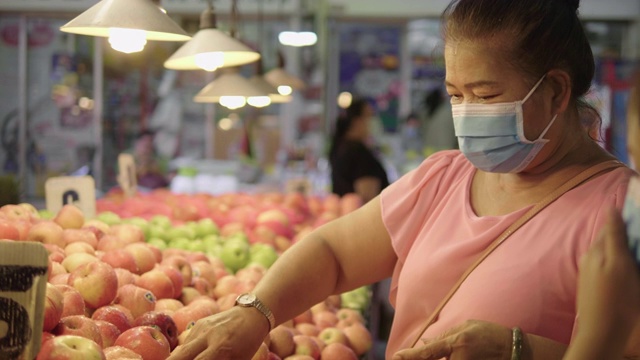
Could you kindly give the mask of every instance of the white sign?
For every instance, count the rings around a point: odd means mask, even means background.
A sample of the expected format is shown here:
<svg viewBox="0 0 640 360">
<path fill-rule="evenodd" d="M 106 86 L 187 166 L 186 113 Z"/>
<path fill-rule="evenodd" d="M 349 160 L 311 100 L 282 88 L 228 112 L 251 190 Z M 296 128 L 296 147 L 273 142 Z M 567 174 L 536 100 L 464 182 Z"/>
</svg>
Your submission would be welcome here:
<svg viewBox="0 0 640 360">
<path fill-rule="evenodd" d="M 56 213 L 66 204 L 71 204 L 76 206 L 81 210 L 86 218 L 93 218 L 96 213 L 96 204 L 95 183 L 93 178 L 89 176 L 84 176 L 80 177 L 56 177 L 48 179 L 45 184 L 46 206 L 49 211 Z"/>
</svg>

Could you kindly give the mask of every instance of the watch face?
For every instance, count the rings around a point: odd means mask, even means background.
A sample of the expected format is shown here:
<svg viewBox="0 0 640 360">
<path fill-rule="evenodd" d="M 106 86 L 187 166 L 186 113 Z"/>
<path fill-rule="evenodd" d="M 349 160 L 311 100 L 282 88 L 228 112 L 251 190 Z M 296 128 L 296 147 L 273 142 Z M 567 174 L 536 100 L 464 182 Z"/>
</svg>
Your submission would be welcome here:
<svg viewBox="0 0 640 360">
<path fill-rule="evenodd" d="M 238 298 L 237 302 L 240 304 L 247 305 L 251 304 L 256 300 L 256 296 L 252 294 L 244 294 L 239 297 Z"/>
</svg>

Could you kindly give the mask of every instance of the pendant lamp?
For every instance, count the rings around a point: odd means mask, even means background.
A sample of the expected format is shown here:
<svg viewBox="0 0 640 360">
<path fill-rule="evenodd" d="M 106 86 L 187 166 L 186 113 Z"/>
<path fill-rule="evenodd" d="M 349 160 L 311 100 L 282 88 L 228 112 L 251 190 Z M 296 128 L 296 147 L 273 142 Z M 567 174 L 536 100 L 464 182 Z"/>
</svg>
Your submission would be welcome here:
<svg viewBox="0 0 640 360">
<path fill-rule="evenodd" d="M 161 41 L 186 41 L 191 38 L 184 30 L 162 11 L 158 5 L 150 0 L 102 0 L 60 28 L 61 31 L 74 34 L 102 37 L 108 37 L 111 45 L 114 49 L 126 53 L 131 53 L 141 51 L 148 40 Z"/>
<path fill-rule="evenodd" d="M 271 102 L 268 93 L 255 86 L 250 80 L 240 75 L 237 68 L 223 69 L 218 77 L 206 86 L 195 96 L 193 100 L 198 103 L 217 103 L 230 109 L 239 109 L 247 104 L 257 107 L 268 106 Z"/>
<path fill-rule="evenodd" d="M 164 66 L 169 69 L 180 70 L 198 70 L 203 69 L 207 71 L 213 71 L 219 68 L 237 66 L 246 64 L 259 60 L 261 55 L 233 37 L 223 32 L 216 28 L 216 19 L 213 7 L 212 0 L 209 0 L 207 9 L 201 14 L 200 25 L 200 29 L 191 40 L 186 43 L 175 52 L 169 59 L 165 61 Z"/>
<path fill-rule="evenodd" d="M 264 74 L 264 79 L 277 89 L 279 96 L 284 97 L 290 96 L 294 90 L 303 90 L 306 88 L 306 84 L 299 78 L 287 72 L 284 68 L 284 58 L 280 52 L 278 55 L 279 58 L 277 67 L 272 69 Z"/>
</svg>

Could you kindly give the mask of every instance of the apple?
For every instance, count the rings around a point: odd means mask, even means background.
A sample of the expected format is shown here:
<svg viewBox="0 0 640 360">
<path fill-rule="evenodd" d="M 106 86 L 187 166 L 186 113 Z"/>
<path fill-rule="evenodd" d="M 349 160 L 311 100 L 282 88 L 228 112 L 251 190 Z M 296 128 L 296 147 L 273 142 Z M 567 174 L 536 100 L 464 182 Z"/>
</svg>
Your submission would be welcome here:
<svg viewBox="0 0 640 360">
<path fill-rule="evenodd" d="M 113 324 L 109 322 L 100 320 L 94 322 L 97 326 L 101 336 L 102 342 L 102 346 L 103 348 L 112 346 L 121 333 L 121 331 Z"/>
<path fill-rule="evenodd" d="M 269 335 L 270 340 L 269 349 L 272 352 L 283 358 L 293 354 L 295 350 L 295 344 L 293 340 L 294 333 L 289 328 L 282 326 L 278 326 L 272 330 Z"/>
<path fill-rule="evenodd" d="M 213 290 L 213 293 L 216 298 L 220 298 L 226 295 L 233 293 L 237 293 L 236 289 L 241 282 L 233 275 L 227 275 L 217 280 L 217 284 Z"/>
<path fill-rule="evenodd" d="M 244 268 L 239 270 L 235 275 L 238 280 L 244 282 L 248 281 L 252 282 L 256 284 L 261 280 L 265 273 L 265 269 L 260 265 L 255 264 L 251 264 Z"/>
<path fill-rule="evenodd" d="M 94 320 L 91 319 L 82 315 L 73 315 L 62 318 L 57 326 L 53 329 L 52 333 L 56 335 L 74 335 L 84 337 L 93 341 L 101 347 L 102 347 L 102 338 L 99 329 Z"/>
<path fill-rule="evenodd" d="M 56 245 L 50 244 L 43 244 L 48 253 L 48 255 L 49 259 L 55 262 L 63 263 L 62 262 L 66 256 L 64 249 Z"/>
<path fill-rule="evenodd" d="M 61 317 L 65 317 L 73 315 L 85 315 L 85 304 L 84 300 L 82 296 L 76 289 L 71 286 L 67 285 L 55 285 L 61 292 L 63 296 L 63 308 Z"/>
<path fill-rule="evenodd" d="M 0 207 L 0 216 L 10 221 L 30 221 L 31 217 L 30 211 L 19 205 L 13 204 L 8 204 Z"/>
<path fill-rule="evenodd" d="M 26 210 L 30 217 L 30 219 L 39 219 L 40 216 L 38 211 L 36 207 L 31 204 L 27 203 L 20 203 L 17 205 L 21 207 L 25 210 Z"/>
<path fill-rule="evenodd" d="M 62 262 L 62 264 L 69 273 L 73 272 L 74 270 L 83 265 L 93 262 L 100 261 L 97 257 L 89 254 L 83 253 L 76 253 L 65 257 L 65 258 Z"/>
<path fill-rule="evenodd" d="M 186 259 L 186 258 L 180 255 L 170 255 L 169 256 L 170 252 L 165 252 L 165 256 L 161 264 L 161 265 L 175 268 L 182 273 L 183 283 L 185 285 L 191 284 L 192 279 L 193 275 L 193 270 L 190 263 Z"/>
<path fill-rule="evenodd" d="M 307 323 L 300 323 L 295 326 L 295 329 L 301 333 L 299 334 L 310 336 L 318 336 L 320 332 L 320 330 L 316 325 Z"/>
<path fill-rule="evenodd" d="M 278 254 L 274 247 L 266 244 L 255 244 L 251 246 L 250 255 L 250 263 L 254 263 L 262 265 L 264 268 L 268 268 L 278 259 Z"/>
<path fill-rule="evenodd" d="M 128 245 L 123 249 L 133 255 L 135 262 L 139 269 L 138 274 L 142 274 L 149 271 L 153 269 L 157 262 L 156 257 L 153 251 L 149 248 L 147 244 L 143 243 L 133 243 Z"/>
<path fill-rule="evenodd" d="M 53 220 L 64 229 L 80 229 L 84 223 L 85 220 L 82 211 L 78 207 L 68 204 L 63 206 Z"/>
<path fill-rule="evenodd" d="M 153 292 L 157 299 L 173 298 L 174 294 L 174 288 L 172 280 L 161 270 L 151 270 L 141 275 L 136 281 L 136 285 L 142 288 L 149 290 Z"/>
<path fill-rule="evenodd" d="M 108 225 L 113 225 L 118 224 L 122 222 L 122 220 L 119 215 L 111 211 L 104 211 L 97 214 L 96 219 Z"/>
<path fill-rule="evenodd" d="M 56 223 L 52 221 L 41 221 L 30 228 L 27 236 L 27 240 L 30 241 L 39 242 L 45 244 L 50 244 L 59 246 L 60 248 L 64 248 L 66 244 L 63 238 L 63 229 Z"/>
<path fill-rule="evenodd" d="M 59 262 L 51 261 L 51 270 L 49 273 L 49 280 L 53 278 L 54 276 L 62 274 L 67 274 L 67 272 L 63 265 Z"/>
<path fill-rule="evenodd" d="M 151 237 L 147 242 L 147 244 L 152 245 L 158 249 L 162 251 L 166 249 L 167 249 L 167 243 L 163 240 L 159 238 L 155 237 Z"/>
<path fill-rule="evenodd" d="M 175 322 L 169 315 L 155 311 L 152 311 L 145 313 L 139 317 L 134 321 L 134 327 L 139 326 L 149 326 L 156 327 L 165 336 L 168 341 L 170 346 L 170 350 L 173 350 L 178 344 L 178 331 Z"/>
<path fill-rule="evenodd" d="M 103 256 L 101 260 L 116 269 L 125 269 L 132 273 L 140 274 L 140 270 L 137 264 L 133 255 L 129 252 L 122 249 L 113 249 L 115 250 L 106 251 Z"/>
<path fill-rule="evenodd" d="M 191 328 L 190 328 L 180 333 L 180 335 L 178 337 L 178 341 L 179 345 L 184 345 L 186 342 L 186 340 L 189 335 L 191 331 Z"/>
<path fill-rule="evenodd" d="M 0 218 L 0 239 L 15 240 L 20 240 L 20 233 L 14 223 L 10 222 L 7 220 Z"/>
<path fill-rule="evenodd" d="M 18 231 L 19 237 L 18 235 L 19 240 L 27 240 L 28 234 L 29 231 L 32 225 L 29 221 L 21 220 L 16 220 L 12 222 L 14 223 L 13 224 Z"/>
<path fill-rule="evenodd" d="M 343 360 L 358 360 L 358 357 L 352 349 L 348 346 L 342 343 L 330 343 L 322 350 L 320 358 L 322 359 Z"/>
<path fill-rule="evenodd" d="M 154 310 L 156 299 L 155 295 L 150 291 L 131 284 L 125 284 L 117 290 L 117 295 L 113 302 L 116 304 L 122 305 L 130 311 L 134 318 L 136 318 L 146 312 Z"/>
<path fill-rule="evenodd" d="M 174 292 L 171 298 L 177 299 L 181 296 L 183 287 L 184 287 L 183 276 L 181 272 L 177 268 L 166 265 L 160 265 L 156 268 L 166 274 L 172 282 Z"/>
<path fill-rule="evenodd" d="M 160 299 L 156 301 L 155 311 L 162 312 L 166 313 L 170 315 L 171 314 L 177 310 L 185 306 L 182 302 L 176 299 Z"/>
<path fill-rule="evenodd" d="M 123 332 L 127 330 L 132 327 L 131 315 L 126 313 L 121 307 L 108 305 L 101 307 L 95 310 L 91 318 L 96 321 L 105 321 L 110 323 L 117 327 L 120 332 Z"/>
<path fill-rule="evenodd" d="M 83 228 L 95 228 L 99 230 L 102 235 L 107 234 L 110 227 L 107 223 L 106 223 L 98 219 L 89 219 L 91 220 L 86 220 L 82 227 Z M 96 236 L 99 238 L 102 236 Z"/>
<path fill-rule="evenodd" d="M 354 324 L 343 329 L 344 334 L 346 335 L 349 341 L 350 346 L 359 357 L 364 354 L 371 349 L 373 343 L 371 335 L 367 328 L 361 324 Z"/>
<path fill-rule="evenodd" d="M 310 356 L 314 359 L 319 359 L 320 355 L 320 348 L 317 342 L 313 340 L 312 336 L 302 335 L 295 335 L 293 338 L 294 342 L 296 345 L 295 354 L 300 355 L 305 355 Z"/>
<path fill-rule="evenodd" d="M 61 291 L 55 286 L 47 282 L 46 289 L 45 301 L 44 310 L 44 316 L 43 331 L 49 332 L 54 329 L 59 322 L 62 316 L 63 308 L 63 295 Z"/>
<path fill-rule="evenodd" d="M 118 289 L 118 283 L 117 276 L 113 268 L 109 265 L 100 261 L 96 261 L 81 266 L 74 270 L 68 280 L 68 284 L 74 287 L 81 294 L 85 301 L 86 305 L 93 309 L 109 304 L 113 301 L 116 296 Z"/>
<path fill-rule="evenodd" d="M 128 348 L 141 356 L 145 360 L 164 360 L 170 356 L 170 346 L 168 341 L 162 333 L 157 328 L 149 326 L 138 326 L 130 329 L 121 334 L 116 341 L 114 345 Z"/>
<path fill-rule="evenodd" d="M 91 255 L 96 255 L 95 249 L 89 243 L 81 242 L 72 242 L 67 245 L 64 250 L 67 256 L 76 253 L 85 253 Z"/>
<path fill-rule="evenodd" d="M 100 346 L 95 342 L 80 336 L 68 335 L 64 335 L 62 336 L 54 337 L 43 344 L 37 356 L 36 360 L 106 360 L 105 356 Z"/>
<path fill-rule="evenodd" d="M 324 329 L 319 333 L 318 338 L 328 345 L 334 343 L 340 343 L 345 345 L 349 345 L 348 339 L 342 330 L 338 328 L 333 327 L 329 327 Z"/>
<path fill-rule="evenodd" d="M 183 287 L 181 295 L 179 299 L 184 305 L 187 305 L 192 302 L 197 298 L 204 296 L 196 289 L 192 287 Z"/>
<path fill-rule="evenodd" d="M 235 301 L 239 294 L 234 293 L 230 293 L 218 298 L 217 299 L 216 301 L 219 307 L 220 311 L 225 311 L 235 306 Z"/>
<path fill-rule="evenodd" d="M 130 224 L 115 224 L 111 225 L 107 234 L 112 235 L 123 240 L 127 244 L 140 243 L 145 241 L 144 232 L 138 226 Z"/>
<path fill-rule="evenodd" d="M 282 358 L 275 354 L 276 353 L 270 352 L 268 354 L 267 360 L 282 360 Z"/>
<path fill-rule="evenodd" d="M 209 235 L 217 235 L 219 232 L 218 226 L 216 224 L 212 219 L 207 218 L 203 218 L 198 221 L 195 226 L 195 230 L 196 236 L 202 238 Z"/>
<path fill-rule="evenodd" d="M 272 222 L 277 222 L 283 225 L 289 225 L 289 217 L 284 212 L 279 209 L 272 209 L 261 212 L 255 221 L 259 224 L 274 221 Z"/>
<path fill-rule="evenodd" d="M 302 323 L 308 323 L 312 324 L 313 322 L 313 315 L 310 309 L 306 310 L 302 313 L 298 315 L 293 318 L 293 321 L 295 325 Z"/>
<path fill-rule="evenodd" d="M 77 242 L 81 242 L 89 244 L 93 249 L 97 248 L 98 240 L 95 234 L 91 231 L 87 229 L 63 229 L 63 239 L 67 245 L 73 243 Z"/>
<path fill-rule="evenodd" d="M 68 284 L 68 280 L 70 276 L 70 274 L 69 273 L 65 273 L 63 274 L 59 274 L 54 276 L 49 279 L 49 283 L 53 285 L 59 285 L 61 284 L 66 285 Z"/>
<path fill-rule="evenodd" d="M 195 304 L 201 306 L 191 306 L 191 304 L 175 311 L 172 317 L 177 327 L 179 333 L 181 333 L 194 325 L 196 321 L 206 317 L 214 314 L 210 306 L 206 306 L 206 304 Z"/>
<path fill-rule="evenodd" d="M 275 240 L 274 238 L 275 248 L 281 253 L 287 250 L 292 246 L 295 241 L 281 236 L 276 236 Z"/>
<path fill-rule="evenodd" d="M 319 329 L 323 329 L 331 327 L 335 327 L 338 322 L 338 318 L 336 314 L 329 310 L 328 310 L 318 312 L 313 315 L 314 322 Z"/>
<path fill-rule="evenodd" d="M 364 324 L 364 319 L 359 311 L 353 309 L 347 308 L 342 308 L 336 311 L 336 315 L 339 321 L 339 323 L 351 325 L 357 323 Z"/>
<path fill-rule="evenodd" d="M 211 286 L 215 287 L 217 282 L 217 278 L 214 266 L 210 264 L 207 259 L 207 261 L 197 261 L 192 263 L 193 277 L 197 278 L 201 278 L 207 281 Z"/>
<path fill-rule="evenodd" d="M 221 251 L 220 255 L 220 259 L 224 262 L 225 266 L 235 272 L 247 265 L 250 259 L 250 248 L 247 242 L 242 240 L 228 239 L 224 244 Z"/>
<path fill-rule="evenodd" d="M 136 280 L 136 275 L 129 271 L 129 270 L 121 268 L 114 268 L 114 270 L 116 274 L 118 282 L 118 288 L 119 288 L 126 284 L 135 284 Z"/>
<path fill-rule="evenodd" d="M 103 351 L 107 360 L 142 360 L 142 357 L 138 354 L 127 348 L 120 346 L 109 346 L 111 347 L 104 348 Z"/>
<path fill-rule="evenodd" d="M 212 294 L 212 288 L 207 280 L 206 280 L 202 278 L 196 277 L 192 279 L 192 287 L 196 289 L 201 295 L 211 296 Z"/>
<path fill-rule="evenodd" d="M 252 360 L 268 360 L 269 353 L 269 349 L 267 345 L 265 343 L 261 343 L 260 346 L 254 355 L 251 359 Z"/>
<path fill-rule="evenodd" d="M 107 234 L 103 236 L 98 240 L 98 244 L 96 249 L 102 251 L 107 252 L 113 250 L 122 249 L 128 244 L 123 240 L 115 236 Z"/>
<path fill-rule="evenodd" d="M 54 335 L 49 332 L 42 332 L 41 337 L 41 341 L 40 348 L 42 348 L 42 345 L 49 340 L 55 337 L 55 335 Z"/>
</svg>

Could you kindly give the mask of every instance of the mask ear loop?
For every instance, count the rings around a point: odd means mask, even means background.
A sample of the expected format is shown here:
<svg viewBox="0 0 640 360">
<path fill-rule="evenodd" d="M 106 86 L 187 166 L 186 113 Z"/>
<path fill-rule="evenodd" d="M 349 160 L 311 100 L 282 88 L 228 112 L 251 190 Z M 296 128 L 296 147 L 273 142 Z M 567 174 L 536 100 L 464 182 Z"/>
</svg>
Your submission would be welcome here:
<svg viewBox="0 0 640 360">
<path fill-rule="evenodd" d="M 534 86 L 527 95 L 522 101 L 522 103 L 525 103 L 535 91 L 546 77 L 546 74 L 544 74 Z"/>
</svg>

